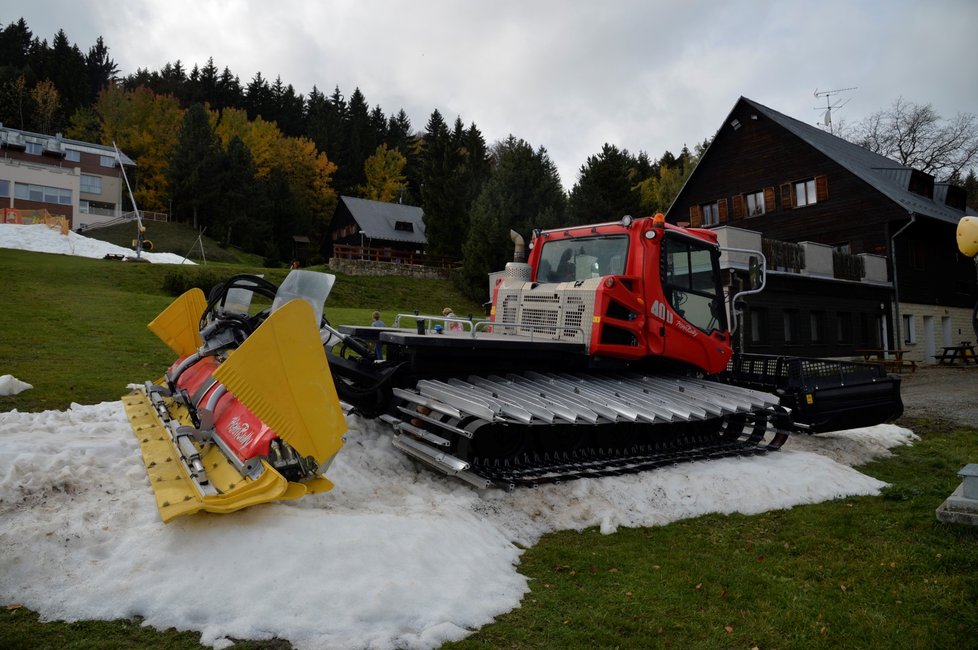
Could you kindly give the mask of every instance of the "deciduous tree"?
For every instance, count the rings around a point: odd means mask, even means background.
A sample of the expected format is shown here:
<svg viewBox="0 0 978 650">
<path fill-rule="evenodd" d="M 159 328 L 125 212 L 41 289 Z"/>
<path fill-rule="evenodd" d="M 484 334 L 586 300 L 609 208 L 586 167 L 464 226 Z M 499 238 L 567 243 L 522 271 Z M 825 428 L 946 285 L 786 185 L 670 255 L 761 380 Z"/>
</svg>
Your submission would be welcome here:
<svg viewBox="0 0 978 650">
<path fill-rule="evenodd" d="M 51 133 L 57 111 L 60 105 L 60 94 L 52 81 L 45 79 L 37 84 L 30 92 L 30 98 L 34 107 L 32 123 L 39 132 L 46 134 Z"/>
<path fill-rule="evenodd" d="M 870 150 L 932 175 L 940 182 L 963 176 L 978 163 L 978 118 L 972 113 L 958 113 L 953 119 L 943 120 L 930 104 L 922 105 L 906 101 L 901 97 L 896 100 L 890 108 L 879 111 L 856 125 L 851 132 L 845 134 L 846 138 Z"/>
<path fill-rule="evenodd" d="M 374 154 L 365 161 L 365 168 L 366 184 L 359 187 L 359 193 L 362 198 L 385 202 L 396 202 L 407 187 L 404 171 L 407 160 L 398 150 L 389 149 L 386 144 L 380 144 Z"/>
</svg>

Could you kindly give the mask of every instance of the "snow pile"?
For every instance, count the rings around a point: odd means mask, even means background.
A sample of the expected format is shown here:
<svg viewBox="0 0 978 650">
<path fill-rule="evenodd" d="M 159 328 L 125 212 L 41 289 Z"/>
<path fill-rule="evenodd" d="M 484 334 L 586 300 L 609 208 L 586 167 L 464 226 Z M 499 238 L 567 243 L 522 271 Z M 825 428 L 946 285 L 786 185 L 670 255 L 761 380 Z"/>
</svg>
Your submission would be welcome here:
<svg viewBox="0 0 978 650">
<path fill-rule="evenodd" d="M 135 251 L 106 242 L 86 237 L 70 230 L 67 235 L 62 235 L 60 231 L 41 224 L 30 225 L 0 224 L 0 248 L 5 248 L 70 255 L 101 259 L 108 255 L 118 255 L 135 257 Z M 154 253 L 142 252 L 139 256 L 150 262 L 176 264 L 195 263 L 179 255 L 168 253 Z"/>
<path fill-rule="evenodd" d="M 49 619 L 109 619 L 140 615 L 148 626 L 200 631 L 203 643 L 224 647 L 229 639 L 286 638 L 298 647 L 432 648 L 465 635 L 515 607 L 529 587 L 518 571 L 519 549 L 551 531 L 599 526 L 608 534 L 620 526 L 650 526 L 709 513 L 752 513 L 847 496 L 876 494 L 884 484 L 846 465 L 913 440 L 912 432 L 889 424 L 812 438 L 794 437 L 781 452 L 757 457 L 693 463 L 632 476 L 584 480 L 510 492 L 482 491 L 419 467 L 391 446 L 389 436 L 379 423 L 351 416 L 347 442 L 328 473 L 336 489 L 293 502 L 269 504 L 226 516 L 203 514 L 161 524 L 138 450 L 119 401 L 41 413 L 0 412 L 0 567 L 0 603 L 21 603 Z M 817 453 L 824 438 L 834 458 Z"/>
<path fill-rule="evenodd" d="M 16 395 L 26 390 L 32 389 L 33 386 L 16 378 L 9 374 L 0 376 L 0 396 L 9 396 Z"/>
</svg>

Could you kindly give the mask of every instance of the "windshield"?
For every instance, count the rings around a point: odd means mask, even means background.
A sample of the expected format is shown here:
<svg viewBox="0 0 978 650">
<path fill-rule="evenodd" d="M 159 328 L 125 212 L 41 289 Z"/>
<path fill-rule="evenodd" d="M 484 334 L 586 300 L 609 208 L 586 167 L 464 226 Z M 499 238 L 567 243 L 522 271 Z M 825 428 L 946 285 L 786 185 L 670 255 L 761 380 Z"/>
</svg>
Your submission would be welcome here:
<svg viewBox="0 0 978 650">
<path fill-rule="evenodd" d="M 709 333 L 717 329 L 726 330 L 726 317 L 718 281 L 719 277 L 716 248 L 708 244 L 688 237 L 669 234 L 663 242 L 661 259 L 663 288 L 667 300 L 678 315 L 702 331 Z"/>
<path fill-rule="evenodd" d="M 628 247 L 628 237 L 623 235 L 568 239 L 548 241 L 544 244 L 536 277 L 536 282 L 561 282 L 583 280 L 608 275 L 620 275 L 624 273 Z"/>
</svg>

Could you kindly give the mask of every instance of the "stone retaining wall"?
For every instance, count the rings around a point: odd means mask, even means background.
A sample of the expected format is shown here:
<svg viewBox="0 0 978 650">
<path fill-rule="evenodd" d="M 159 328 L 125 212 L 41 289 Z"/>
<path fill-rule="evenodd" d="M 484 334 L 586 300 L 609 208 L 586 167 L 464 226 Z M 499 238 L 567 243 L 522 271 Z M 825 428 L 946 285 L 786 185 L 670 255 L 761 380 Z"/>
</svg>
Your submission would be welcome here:
<svg viewBox="0 0 978 650">
<path fill-rule="evenodd" d="M 449 269 L 407 264 L 336 258 L 330 258 L 328 265 L 333 271 L 354 276 L 380 276 L 395 275 L 425 279 L 449 279 Z"/>
</svg>

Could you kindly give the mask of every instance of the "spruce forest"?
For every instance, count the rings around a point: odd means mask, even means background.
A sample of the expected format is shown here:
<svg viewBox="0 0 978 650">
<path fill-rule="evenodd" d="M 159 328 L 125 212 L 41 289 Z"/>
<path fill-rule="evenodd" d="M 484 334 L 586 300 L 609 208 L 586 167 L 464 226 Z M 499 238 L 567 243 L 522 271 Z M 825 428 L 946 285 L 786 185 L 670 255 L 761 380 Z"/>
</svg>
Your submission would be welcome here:
<svg viewBox="0 0 978 650">
<path fill-rule="evenodd" d="M 118 147 L 137 163 L 130 179 L 139 210 L 168 213 L 172 220 L 190 224 L 225 244 L 263 256 L 270 266 L 289 261 L 293 235 L 308 235 L 323 262 L 329 250 L 329 225 L 340 195 L 423 207 L 429 253 L 457 258 L 463 263 L 455 281 L 471 296 L 481 299 L 487 272 L 501 268 L 511 255 L 510 228 L 527 236 L 532 229 L 589 223 L 665 211 L 708 142 L 674 155 L 667 151 L 657 161 L 607 143 L 581 165 L 574 187 L 567 193 L 545 148 L 512 135 L 488 144 L 477 125 L 456 116 L 452 122 L 435 107 L 421 129 L 412 124 L 403 109 L 390 112 L 370 104 L 358 87 L 347 95 L 338 87 L 326 92 L 314 85 L 305 95 L 279 76 L 270 82 L 259 72 L 246 83 L 227 67 L 219 68 L 212 58 L 188 68 L 179 59 L 156 70 L 120 71 L 101 36 L 85 53 L 60 29 L 51 42 L 33 33 L 22 17 L 0 30 L 0 123 L 15 128 Z"/>
</svg>

